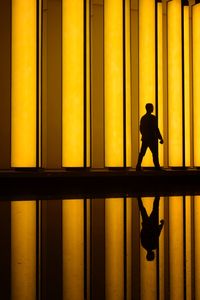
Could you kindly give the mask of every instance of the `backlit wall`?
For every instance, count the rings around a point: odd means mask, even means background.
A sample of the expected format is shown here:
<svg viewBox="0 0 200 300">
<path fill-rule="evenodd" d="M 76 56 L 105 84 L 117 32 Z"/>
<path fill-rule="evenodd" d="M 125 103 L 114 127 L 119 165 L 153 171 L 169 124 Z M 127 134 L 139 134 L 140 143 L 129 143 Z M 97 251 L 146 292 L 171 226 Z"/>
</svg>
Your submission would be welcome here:
<svg viewBox="0 0 200 300">
<path fill-rule="evenodd" d="M 0 17 L 3 25 L 1 29 L 3 35 L 11 42 L 6 44 L 11 54 L 8 58 L 6 46 L 2 48 L 1 59 L 7 60 L 8 64 L 2 65 L 0 76 L 2 88 L 0 131 L 2 154 L 0 158 L 0 168 L 19 167 L 67 168 L 88 167 L 96 168 L 125 167 L 135 167 L 141 143 L 139 128 L 140 119 L 145 113 L 145 105 L 148 101 L 154 104 L 154 113 L 158 118 L 158 124 L 164 139 L 164 145 L 159 145 L 160 165 L 167 167 L 200 167 L 200 144 L 199 140 L 200 128 L 199 114 L 200 106 L 199 84 L 200 80 L 199 68 L 200 56 L 200 4 L 194 1 L 116 0 L 61 0 L 57 1 L 41 0 L 9 0 L 6 7 L 7 13 L 0 9 Z M 151 152 L 148 150 L 142 165 L 148 167 L 153 165 Z M 4 124 L 11 124 L 5 128 Z"/>
</svg>

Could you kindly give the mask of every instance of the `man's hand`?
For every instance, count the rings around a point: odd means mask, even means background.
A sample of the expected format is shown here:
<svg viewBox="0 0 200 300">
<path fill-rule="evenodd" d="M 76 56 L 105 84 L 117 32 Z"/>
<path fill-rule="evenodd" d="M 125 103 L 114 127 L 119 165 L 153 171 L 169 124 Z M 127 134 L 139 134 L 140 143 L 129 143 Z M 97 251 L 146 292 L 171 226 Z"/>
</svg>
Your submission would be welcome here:
<svg viewBox="0 0 200 300">
<path fill-rule="evenodd" d="M 163 144 L 164 142 L 164 140 L 162 138 L 160 141 L 160 144 Z"/>
</svg>

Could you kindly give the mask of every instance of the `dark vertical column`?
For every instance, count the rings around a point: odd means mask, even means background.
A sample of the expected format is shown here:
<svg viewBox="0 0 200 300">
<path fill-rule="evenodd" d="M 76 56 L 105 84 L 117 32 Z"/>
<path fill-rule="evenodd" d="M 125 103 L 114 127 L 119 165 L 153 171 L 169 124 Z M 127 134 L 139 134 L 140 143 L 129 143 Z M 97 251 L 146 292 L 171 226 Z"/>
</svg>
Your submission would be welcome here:
<svg viewBox="0 0 200 300">
<path fill-rule="evenodd" d="M 42 292 L 42 299 L 54 300 L 57 299 L 62 299 L 62 200 L 52 200 L 50 201 L 42 201 L 41 220 L 41 237 L 42 243 L 41 252 L 42 272 L 41 281 L 42 279 L 42 284 L 41 288 Z"/>
<path fill-rule="evenodd" d="M 61 168 L 62 140 L 62 129 L 61 131 L 62 121 L 62 73 L 62 0 L 43 0 L 43 9 L 42 48 L 42 157 L 43 162 L 42 166 L 45 168 Z"/>
<path fill-rule="evenodd" d="M 1 40 L 0 69 L 0 89 L 1 93 L 0 98 L 0 139 L 1 143 L 0 156 L 0 169 L 6 169 L 10 168 L 11 142 L 11 81 L 11 0 L 0 0 L 0 34 Z"/>
<path fill-rule="evenodd" d="M 104 39 L 103 34 L 104 30 L 103 15 L 104 17 L 103 0 L 92 0 L 91 3 L 91 164 L 93 168 L 104 168 L 104 66 L 103 62 L 104 52 Z"/>
<path fill-rule="evenodd" d="M 0 201 L 0 291 L 1 299 L 10 299 L 11 293 L 11 272 L 10 274 L 11 266 L 11 202 L 9 201 Z"/>
<path fill-rule="evenodd" d="M 91 299 L 100 300 L 105 299 L 105 199 L 96 199 L 92 202 L 91 200 L 91 263 L 90 268 L 91 270 L 90 274 L 91 278 Z"/>
</svg>

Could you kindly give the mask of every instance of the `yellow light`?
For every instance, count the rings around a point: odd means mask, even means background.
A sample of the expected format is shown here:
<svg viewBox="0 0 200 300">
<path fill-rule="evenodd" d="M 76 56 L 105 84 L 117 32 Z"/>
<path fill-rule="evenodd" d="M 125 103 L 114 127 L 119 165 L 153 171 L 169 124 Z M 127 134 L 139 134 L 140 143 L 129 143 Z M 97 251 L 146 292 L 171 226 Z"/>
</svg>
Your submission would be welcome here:
<svg viewBox="0 0 200 300">
<path fill-rule="evenodd" d="M 80 167 L 84 166 L 84 13 L 83 0 L 63 0 L 62 5 L 62 99 L 62 155 L 62 163 L 63 167 Z"/>
<path fill-rule="evenodd" d="M 37 96 L 36 91 L 37 91 L 36 78 L 37 63 L 36 50 L 37 45 L 36 40 L 36 31 L 37 9 L 36 0 L 13 0 L 12 3 L 12 85 L 11 89 L 12 97 L 11 126 L 11 167 L 36 167 L 36 101 Z"/>
<path fill-rule="evenodd" d="M 124 255 L 124 238 L 123 211 L 124 207 L 123 202 L 125 200 L 118 198 L 120 199 L 106 199 L 105 206 L 105 259 L 106 263 L 105 270 L 106 268 L 105 275 L 105 285 L 106 285 L 105 289 L 106 299 L 113 300 L 119 300 L 123 299 L 124 295 L 124 283 L 123 285 L 124 279 Z"/>
<path fill-rule="evenodd" d="M 184 6 L 184 94 L 185 116 L 185 163 L 186 167 L 191 165 L 190 153 L 191 149 L 190 144 L 191 146 L 191 136 L 190 131 L 191 133 L 190 111 L 191 113 L 190 106 L 190 65 L 189 61 L 190 62 L 189 37 L 189 6 Z"/>
<path fill-rule="evenodd" d="M 164 131 L 163 120 L 163 112 L 164 114 L 163 107 L 163 25 L 162 8 L 162 3 L 157 3 L 157 38 L 158 44 L 157 48 L 158 52 L 158 125 L 161 133 L 163 136 Z M 164 162 L 164 149 L 162 145 L 160 148 L 159 146 L 159 161 L 161 166 L 163 166 Z"/>
<path fill-rule="evenodd" d="M 184 299 L 184 279 L 183 256 L 183 197 L 170 197 L 169 200 L 169 257 L 170 279 L 170 299 Z"/>
<path fill-rule="evenodd" d="M 140 240 L 140 268 L 141 272 L 140 276 L 141 284 L 141 298 L 144 299 L 155 299 L 156 297 L 156 258 L 155 258 L 153 262 L 149 263 L 147 262 L 146 257 L 147 252 L 142 246 Z M 154 198 L 150 197 L 146 197 L 148 198 L 142 198 L 142 201 L 148 215 L 150 215 L 152 211 L 153 207 L 152 202 L 153 204 Z M 142 217 L 140 212 L 140 228 L 141 230 L 142 221 Z M 156 257 L 156 252 L 154 250 L 155 255 Z"/>
<path fill-rule="evenodd" d="M 126 72 L 126 167 L 131 167 L 131 117 L 131 82 L 130 84 L 131 78 L 131 74 L 130 69 L 131 65 L 130 60 L 131 62 L 130 51 L 130 4 L 130 0 L 126 0 L 125 3 L 125 51 L 126 51 L 125 55 L 126 59 L 125 58 Z"/>
<path fill-rule="evenodd" d="M 26 299 L 35 300 L 36 298 L 36 201 L 18 201 L 14 202 L 11 202 L 11 299 L 14 300 Z"/>
<path fill-rule="evenodd" d="M 193 113 L 194 135 L 194 165 L 196 166 L 200 166 L 200 138 L 199 140 L 200 132 L 200 120 L 199 116 L 200 106 L 200 100 L 199 102 L 200 96 L 199 84 L 200 76 L 200 43 L 199 45 L 200 37 L 200 4 L 193 6 L 193 27 L 192 25 L 193 31 Z"/>
<path fill-rule="evenodd" d="M 123 94 L 123 0 L 109 0 L 104 2 L 104 53 L 105 57 L 104 64 L 104 70 L 105 80 L 104 84 L 105 90 L 105 165 L 108 167 L 123 167 Z"/>
<path fill-rule="evenodd" d="M 87 43 L 86 46 L 87 49 L 86 52 L 87 57 L 86 58 L 87 65 L 86 66 L 86 75 L 87 73 L 86 80 L 86 93 L 87 105 L 86 103 L 87 111 L 87 118 L 86 122 L 87 134 L 87 139 L 86 143 L 87 147 L 86 146 L 87 156 L 87 167 L 90 167 L 90 125 L 90 54 L 91 56 L 90 49 L 90 0 L 87 0 L 86 3 L 86 27 L 87 31 L 86 38 Z"/>
<path fill-rule="evenodd" d="M 84 204 L 82 199 L 71 199 L 69 200 L 63 200 L 62 206 L 63 214 L 63 222 L 62 220 L 63 228 L 63 299 L 66 300 L 78 300 L 76 299 L 84 300 L 84 229 Z"/>
<path fill-rule="evenodd" d="M 183 145 L 182 140 L 182 82 L 182 51 L 181 44 L 182 46 L 181 23 L 181 0 L 174 0 L 168 3 L 168 135 L 169 141 L 168 139 L 169 150 L 168 148 L 169 156 L 169 166 L 182 166 L 182 149 Z"/>
<path fill-rule="evenodd" d="M 155 105 L 155 0 L 140 0 L 139 3 L 139 115 L 140 117 L 146 113 L 145 104 L 149 102 Z M 152 156 L 148 150 L 145 156 L 142 164 L 145 166 L 152 166 Z"/>
</svg>

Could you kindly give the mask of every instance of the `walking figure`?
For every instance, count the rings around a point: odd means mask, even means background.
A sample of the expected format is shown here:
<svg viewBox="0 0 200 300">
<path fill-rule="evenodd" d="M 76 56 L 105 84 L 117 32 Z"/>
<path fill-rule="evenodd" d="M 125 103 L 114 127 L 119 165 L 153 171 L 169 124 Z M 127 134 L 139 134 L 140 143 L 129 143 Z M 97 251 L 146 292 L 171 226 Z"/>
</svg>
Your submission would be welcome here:
<svg viewBox="0 0 200 300">
<path fill-rule="evenodd" d="M 159 225 L 159 203 L 160 197 L 156 196 L 154 200 L 153 207 L 153 209 L 149 217 L 140 197 L 138 197 L 138 205 L 141 213 L 142 219 L 142 227 L 140 235 L 141 241 L 141 243 L 143 247 L 147 252 L 146 258 L 149 262 L 150 261 L 154 260 L 155 255 L 153 250 L 157 250 L 159 243 L 159 237 L 164 224 L 164 220 L 161 220 Z"/>
<path fill-rule="evenodd" d="M 141 170 L 141 164 L 144 156 L 148 147 L 149 147 L 151 151 L 153 156 L 153 160 L 155 167 L 156 170 L 161 170 L 158 157 L 158 140 L 160 140 L 160 143 L 163 144 L 163 139 L 158 127 L 157 120 L 156 116 L 152 114 L 154 108 L 152 103 L 147 103 L 145 107 L 146 109 L 146 114 L 141 118 L 140 123 L 140 131 L 142 135 L 142 143 L 140 151 L 138 158 L 138 161 L 136 166 L 136 170 L 139 171 Z"/>
</svg>

